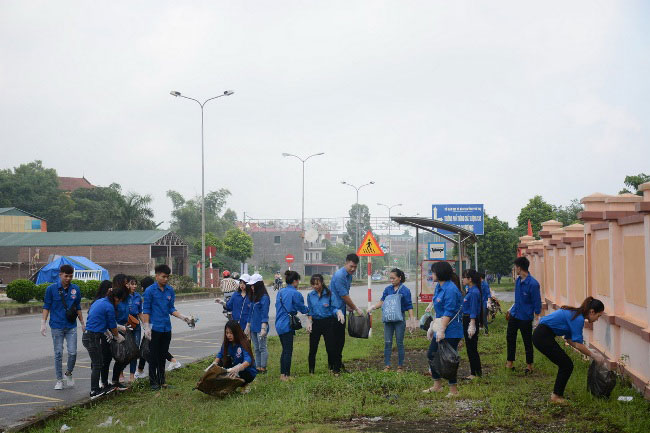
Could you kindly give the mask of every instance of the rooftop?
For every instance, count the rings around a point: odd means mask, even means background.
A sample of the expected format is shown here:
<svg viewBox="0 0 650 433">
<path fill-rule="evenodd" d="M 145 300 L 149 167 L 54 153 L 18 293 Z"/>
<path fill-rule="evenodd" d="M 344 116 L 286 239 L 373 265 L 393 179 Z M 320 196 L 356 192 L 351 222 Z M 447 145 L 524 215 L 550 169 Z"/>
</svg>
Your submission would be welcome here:
<svg viewBox="0 0 650 433">
<path fill-rule="evenodd" d="M 78 189 L 89 189 L 96 188 L 84 177 L 79 178 L 73 177 L 58 177 L 59 185 L 59 190 L 71 192 Z"/>
<path fill-rule="evenodd" d="M 0 233 L 0 247 L 31 247 L 60 246 L 84 246 L 107 245 L 143 245 L 154 244 L 164 237 L 169 234 L 175 234 L 169 230 L 131 230 L 129 231 L 95 231 L 73 232 L 45 232 L 23 233 Z"/>
<path fill-rule="evenodd" d="M 0 208 L 0 215 L 22 216 L 25 215 L 25 216 L 29 216 L 45 221 L 45 219 L 18 208 L 14 207 L 3 207 L 5 208 Z"/>
</svg>

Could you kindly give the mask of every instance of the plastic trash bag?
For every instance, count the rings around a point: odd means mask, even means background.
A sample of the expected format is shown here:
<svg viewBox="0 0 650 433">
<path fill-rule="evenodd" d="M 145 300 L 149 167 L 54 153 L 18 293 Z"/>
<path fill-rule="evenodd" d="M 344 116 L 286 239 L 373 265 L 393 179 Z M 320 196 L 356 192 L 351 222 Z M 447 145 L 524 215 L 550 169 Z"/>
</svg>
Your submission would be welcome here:
<svg viewBox="0 0 650 433">
<path fill-rule="evenodd" d="M 355 338 L 362 338 L 366 339 L 369 338 L 370 324 L 370 315 L 368 314 L 357 316 L 352 313 L 348 315 L 348 336 Z"/>
<path fill-rule="evenodd" d="M 112 357 L 120 364 L 127 364 L 131 361 L 138 358 L 140 354 L 139 349 L 135 341 L 132 331 L 127 328 L 124 337 L 124 342 L 118 343 L 115 339 L 110 342 Z"/>
<path fill-rule="evenodd" d="M 609 398 L 612 391 L 616 384 L 616 374 L 608 369 L 606 365 L 601 363 L 600 364 L 593 360 L 588 370 L 587 385 L 588 389 L 592 395 L 601 398 Z"/>
<path fill-rule="evenodd" d="M 438 349 L 430 363 L 430 367 L 437 372 L 443 378 L 449 380 L 456 380 L 458 367 L 460 360 L 458 353 L 451 345 L 448 341 L 443 339 L 438 344 Z"/>
<path fill-rule="evenodd" d="M 429 312 L 425 312 L 420 319 L 419 324 L 420 329 L 425 330 L 423 331 L 428 331 L 431 323 L 433 321 L 433 317 L 431 313 Z"/>
<path fill-rule="evenodd" d="M 245 381 L 241 378 L 232 378 L 227 375 L 227 370 L 220 366 L 212 364 L 197 383 L 195 388 L 204 393 L 213 396 L 225 396 L 241 386 L 245 385 Z"/>
<path fill-rule="evenodd" d="M 404 320 L 404 318 L 401 309 L 401 296 L 398 292 L 397 294 L 388 295 L 383 302 L 382 309 L 382 322 L 400 322 Z"/>
<path fill-rule="evenodd" d="M 149 357 L 150 355 L 150 340 L 144 337 L 141 340 L 139 351 L 140 351 L 140 358 L 142 358 L 146 360 L 146 361 L 150 363 Z"/>
</svg>

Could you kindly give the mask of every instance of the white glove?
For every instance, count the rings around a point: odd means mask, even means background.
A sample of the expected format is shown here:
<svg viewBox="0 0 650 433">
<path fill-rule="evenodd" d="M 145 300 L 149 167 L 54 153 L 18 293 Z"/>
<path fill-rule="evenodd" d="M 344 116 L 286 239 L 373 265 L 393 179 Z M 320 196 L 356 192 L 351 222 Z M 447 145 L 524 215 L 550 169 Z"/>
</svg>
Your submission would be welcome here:
<svg viewBox="0 0 650 433">
<path fill-rule="evenodd" d="M 235 378 L 239 377 L 239 373 L 243 368 L 242 364 L 239 364 L 235 366 L 228 369 L 227 370 L 228 376 L 231 378 Z"/>
<path fill-rule="evenodd" d="M 345 321 L 345 317 L 341 310 L 338 310 L 337 313 L 337 319 L 342 325 Z"/>
<path fill-rule="evenodd" d="M 599 364 L 600 364 L 604 363 L 605 359 L 604 356 L 599 353 L 593 351 L 591 356 L 594 361 Z"/>
<path fill-rule="evenodd" d="M 121 342 L 125 341 L 125 337 L 121 334 L 120 335 L 119 331 L 116 337 L 114 337 L 118 344 L 119 343 L 123 343 Z"/>
<path fill-rule="evenodd" d="M 42 336 L 46 336 L 46 332 L 47 330 L 46 325 L 46 321 L 43 319 L 41 319 L 41 323 L 40 332 Z"/>
<path fill-rule="evenodd" d="M 122 325 L 119 325 L 118 323 L 117 327 L 118 333 L 124 333 L 126 331 L 126 327 Z"/>
<path fill-rule="evenodd" d="M 431 303 L 426 307 L 425 312 L 429 313 L 431 312 L 433 308 L 433 304 Z"/>
<path fill-rule="evenodd" d="M 436 332 L 436 342 L 439 342 L 445 338 L 445 331 L 444 330 Z"/>
<path fill-rule="evenodd" d="M 375 310 L 375 305 L 371 305 L 367 310 L 367 313 L 370 314 Z"/>
<path fill-rule="evenodd" d="M 433 338 L 434 332 L 434 325 L 433 320 L 427 332 L 427 338 L 430 342 Z"/>
<path fill-rule="evenodd" d="M 366 314 L 361 309 L 357 307 L 355 311 L 358 315 L 362 316 Z"/>
<path fill-rule="evenodd" d="M 224 306 L 226 305 L 226 302 L 222 299 L 220 298 L 216 298 L 215 301 L 215 303 L 218 303 Z"/>
<path fill-rule="evenodd" d="M 476 327 L 474 323 L 470 323 L 468 327 L 468 328 L 467 332 L 470 339 L 476 334 Z"/>
<path fill-rule="evenodd" d="M 151 340 L 151 325 L 148 323 L 143 323 L 142 326 L 144 330 L 144 337 L 148 339 L 149 340 Z"/>
<path fill-rule="evenodd" d="M 537 318 L 533 321 L 533 329 L 535 329 L 539 324 L 540 320 L 541 319 Z"/>
<path fill-rule="evenodd" d="M 268 329 L 268 323 L 263 323 L 261 327 L 261 330 L 258 335 L 260 337 L 264 337 L 267 335 Z"/>
<path fill-rule="evenodd" d="M 244 332 L 246 336 L 250 336 L 250 323 L 248 323 L 245 328 Z"/>
<path fill-rule="evenodd" d="M 312 321 L 310 320 L 308 320 L 306 324 L 306 331 L 309 333 L 313 332 L 312 331 Z"/>
</svg>

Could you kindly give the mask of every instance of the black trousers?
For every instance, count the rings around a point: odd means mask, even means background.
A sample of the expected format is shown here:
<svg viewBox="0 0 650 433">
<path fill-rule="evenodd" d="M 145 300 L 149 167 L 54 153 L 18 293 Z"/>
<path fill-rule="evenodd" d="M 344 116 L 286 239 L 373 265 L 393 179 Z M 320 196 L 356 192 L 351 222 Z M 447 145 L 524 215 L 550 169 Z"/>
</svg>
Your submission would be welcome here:
<svg viewBox="0 0 650 433">
<path fill-rule="evenodd" d="M 100 389 L 99 384 L 100 376 L 102 376 L 104 361 L 103 362 L 104 353 L 101 341 L 106 339 L 103 333 L 98 333 L 87 331 L 82 335 L 82 343 L 87 350 L 91 361 L 91 392 L 98 392 Z M 106 369 L 105 376 L 101 377 L 104 385 L 107 385 L 108 368 Z"/>
<path fill-rule="evenodd" d="M 537 326 L 533 334 L 532 339 L 535 347 L 552 362 L 558 366 L 558 372 L 556 378 L 553 392 L 559 396 L 563 396 L 566 385 L 572 373 L 573 367 L 573 363 L 571 359 L 556 341 L 554 332 L 547 326 L 543 324 Z"/>
<path fill-rule="evenodd" d="M 521 333 L 524 345 L 526 357 L 526 364 L 533 364 L 532 324 L 533 320 L 521 320 L 510 317 L 507 327 L 507 361 L 515 361 L 517 334 L 519 330 Z"/>
<path fill-rule="evenodd" d="M 482 375 L 480 356 L 478 352 L 478 348 L 479 330 L 478 325 L 474 336 L 471 338 L 469 337 L 468 332 L 468 328 L 471 320 L 469 315 L 463 315 L 463 327 L 465 343 L 470 365 L 471 375 L 478 376 Z"/>
<path fill-rule="evenodd" d="M 321 336 L 323 337 L 328 357 L 328 366 L 331 366 L 332 370 L 337 373 L 340 371 L 340 367 L 338 363 L 335 359 L 336 347 L 334 343 L 333 332 L 335 323 L 339 323 L 334 316 L 322 319 L 313 319 L 312 324 L 312 330 L 309 339 L 309 353 L 308 358 L 309 372 L 313 373 L 315 369 L 316 356 Z M 334 366 L 339 367 L 334 370 Z"/>
<path fill-rule="evenodd" d="M 333 326 L 332 331 L 332 336 L 333 342 L 332 344 L 334 352 L 333 353 L 331 369 L 336 372 L 340 371 L 343 365 L 342 356 L 343 349 L 345 344 L 346 328 L 345 322 L 342 324 L 336 320 Z"/>
<path fill-rule="evenodd" d="M 147 360 L 143 358 L 140 358 L 138 362 L 137 370 L 143 370 L 146 362 L 147 362 Z M 172 362 L 171 361 L 173 358 L 173 356 L 168 352 L 167 351 L 166 357 L 166 361 Z"/>
<path fill-rule="evenodd" d="M 108 386 L 108 378 L 111 361 L 113 360 L 110 343 L 107 341 L 105 336 L 100 339 L 100 343 L 102 354 L 102 359 L 101 378 L 103 386 L 106 387 Z M 115 360 L 111 382 L 115 384 L 119 381 L 119 377 L 122 372 L 126 366 L 126 364 L 121 364 L 116 361 Z"/>
<path fill-rule="evenodd" d="M 239 377 L 243 379 L 244 380 L 246 384 L 250 383 L 254 380 L 256 376 L 255 376 L 251 373 L 245 370 L 243 370 L 239 372 Z M 219 361 L 218 365 L 224 368 L 229 368 L 233 367 L 232 359 L 229 355 L 226 358 Z"/>
<path fill-rule="evenodd" d="M 165 382 L 165 368 L 166 356 L 169 350 L 171 339 L 171 332 L 159 332 L 151 330 L 151 334 L 149 368 L 149 378 L 151 386 L 162 386 Z"/>
</svg>

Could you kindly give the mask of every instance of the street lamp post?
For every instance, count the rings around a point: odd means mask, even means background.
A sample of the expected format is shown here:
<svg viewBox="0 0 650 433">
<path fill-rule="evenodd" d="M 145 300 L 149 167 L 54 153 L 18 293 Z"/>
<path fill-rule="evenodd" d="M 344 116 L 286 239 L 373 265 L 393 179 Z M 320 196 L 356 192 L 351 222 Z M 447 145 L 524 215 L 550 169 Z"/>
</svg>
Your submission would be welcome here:
<svg viewBox="0 0 650 433">
<path fill-rule="evenodd" d="M 205 174 L 204 165 L 204 107 L 206 103 L 214 99 L 224 96 L 231 96 L 234 92 L 230 90 L 226 90 L 223 94 L 206 99 L 203 103 L 196 99 L 182 95 L 179 91 L 171 91 L 170 94 L 175 97 L 179 97 L 197 102 L 201 109 L 201 165 L 202 167 L 201 172 L 202 182 L 201 205 L 201 272 L 201 283 L 202 287 L 205 287 L 205 213 L 205 187 L 204 172 Z"/>
<path fill-rule="evenodd" d="M 376 182 L 371 181 L 358 187 L 345 181 L 343 181 L 340 183 L 349 186 L 355 189 L 356 191 L 356 230 L 355 253 L 358 249 L 359 245 L 359 237 L 358 239 L 359 231 L 359 190 L 364 187 L 374 184 Z"/>
<path fill-rule="evenodd" d="M 302 207 L 301 228 L 301 232 L 304 243 L 304 238 L 305 234 L 304 229 L 304 190 L 305 168 L 305 162 L 312 157 L 317 156 L 323 155 L 325 152 L 318 152 L 320 153 L 313 154 L 303 159 L 296 155 L 288 153 L 282 153 L 282 157 L 294 157 L 300 160 L 302 164 Z"/>
<path fill-rule="evenodd" d="M 391 266 L 390 258 L 392 253 L 392 248 L 391 227 L 391 209 L 395 207 L 402 206 L 402 204 L 401 203 L 390 206 L 381 203 L 377 203 L 377 205 L 386 207 L 388 209 L 388 213 L 389 221 L 388 219 L 389 239 L 389 246 L 388 261 L 388 265 Z"/>
</svg>

